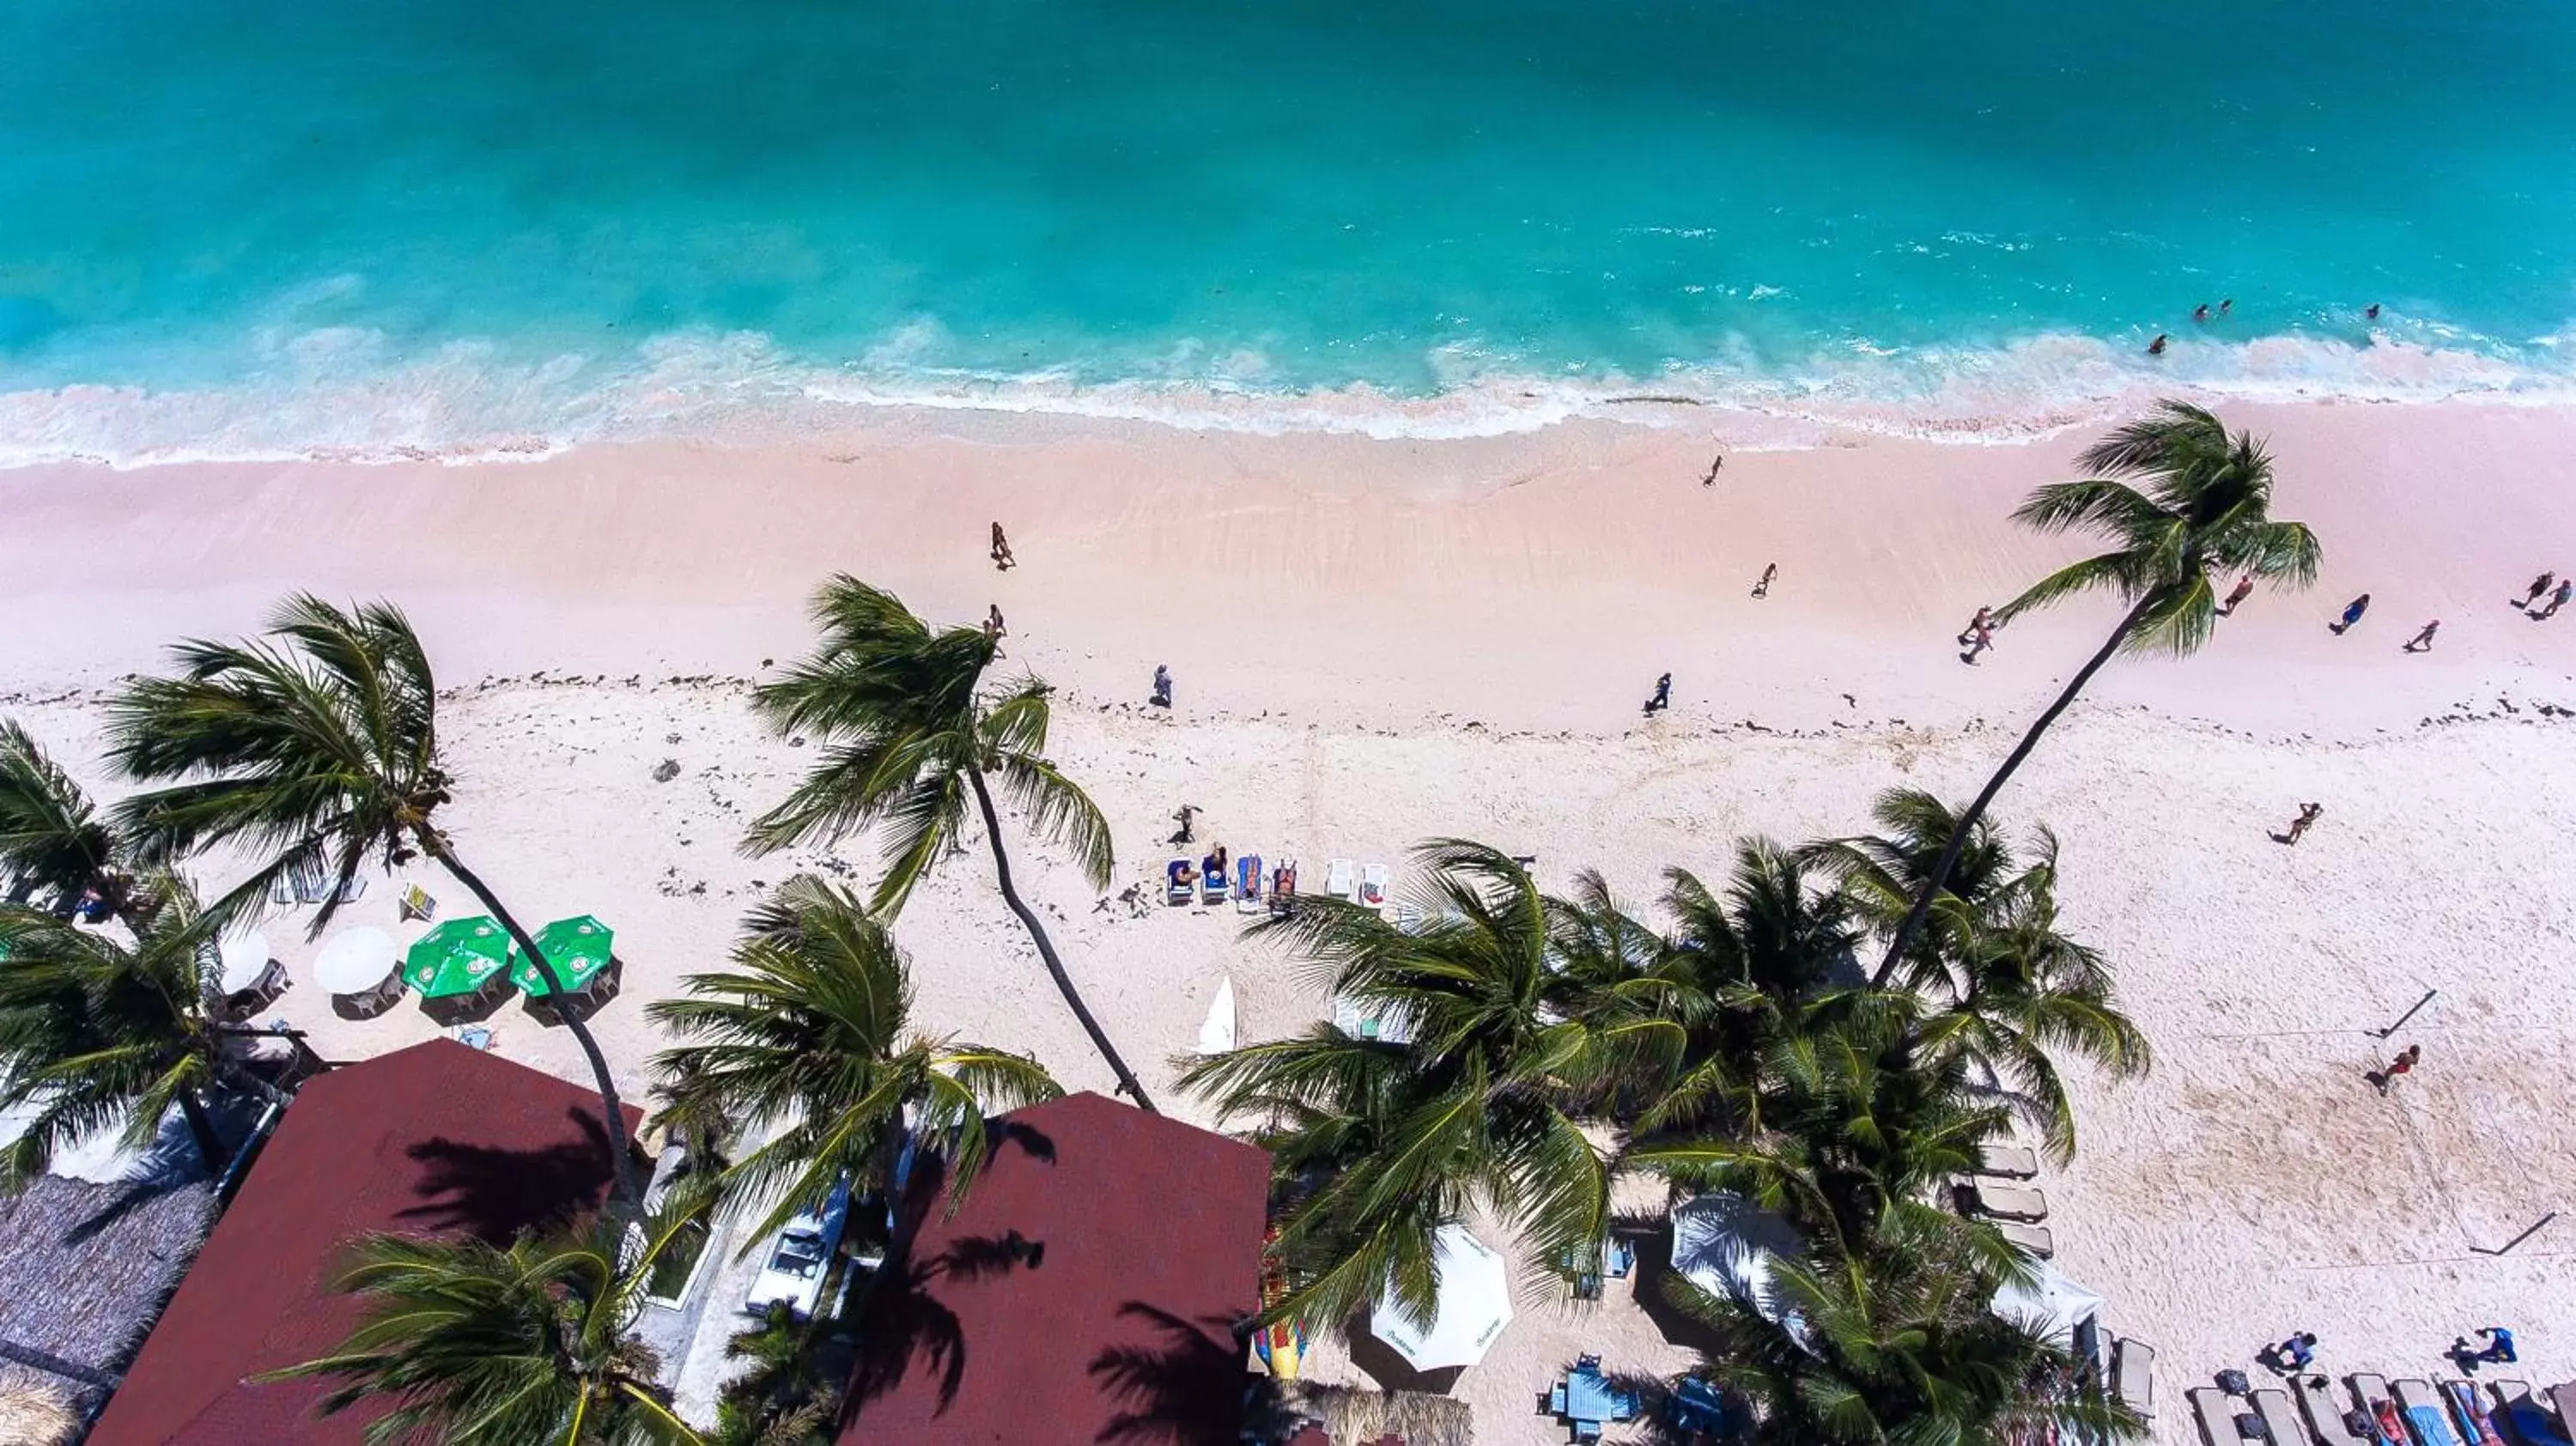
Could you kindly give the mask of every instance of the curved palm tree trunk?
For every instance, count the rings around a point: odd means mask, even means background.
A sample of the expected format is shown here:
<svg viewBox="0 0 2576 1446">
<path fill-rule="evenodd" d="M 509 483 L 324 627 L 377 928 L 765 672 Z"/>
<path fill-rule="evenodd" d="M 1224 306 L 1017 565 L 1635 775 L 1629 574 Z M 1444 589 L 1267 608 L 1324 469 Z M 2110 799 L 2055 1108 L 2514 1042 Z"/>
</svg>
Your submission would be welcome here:
<svg viewBox="0 0 2576 1446">
<path fill-rule="evenodd" d="M 556 1014 L 581 1047 L 594 1073 L 594 1081 L 602 1102 L 609 1141 L 614 1185 L 612 1205 L 637 1218 L 643 1211 L 643 1187 L 636 1177 L 631 1142 L 624 1124 L 622 1104 L 603 1053 L 586 1025 L 568 1009 L 559 1007 Z M 445 839 L 426 827 L 418 831 L 423 850 L 470 890 L 545 978 L 556 1001 L 564 1001 L 568 994 L 562 979 L 531 938 L 479 876 L 465 866 Z"/>
<path fill-rule="evenodd" d="M 226 1162 L 225 1152 L 218 1133 L 204 1105 L 193 1089 L 177 1091 L 177 1100 L 184 1120 L 209 1175 L 220 1174 Z"/>
<path fill-rule="evenodd" d="M 1042 924 L 1016 890 L 1001 835 L 1000 822 L 980 770 L 968 770 L 968 776 L 985 825 L 996 868 L 997 882 L 1005 901 L 1029 933 L 1061 994 L 1119 1081 L 1119 1088 L 1147 1113 L 1159 1113 L 1079 995 Z"/>
<path fill-rule="evenodd" d="M 1968 838 L 1995 796 L 2031 753 L 2043 735 L 2127 639 L 2135 625 L 2160 595 L 2152 592 L 2132 606 L 2115 630 L 2028 730 L 1968 808 L 1958 818 L 1938 862 L 1918 890 L 1907 913 L 1892 936 L 1885 957 L 1871 980 L 1873 988 L 1885 988 L 1897 969 L 1911 938 L 1918 932 L 1937 893 L 1944 888 Z"/>
</svg>

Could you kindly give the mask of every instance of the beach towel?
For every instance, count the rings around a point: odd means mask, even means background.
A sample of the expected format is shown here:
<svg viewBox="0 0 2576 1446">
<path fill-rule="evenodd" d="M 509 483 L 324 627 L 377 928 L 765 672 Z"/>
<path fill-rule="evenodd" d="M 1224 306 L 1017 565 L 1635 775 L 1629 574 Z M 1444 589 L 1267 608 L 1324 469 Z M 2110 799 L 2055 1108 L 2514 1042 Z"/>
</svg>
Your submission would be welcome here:
<svg viewBox="0 0 2576 1446">
<path fill-rule="evenodd" d="M 2503 1446 L 2503 1442 L 2492 1421 L 2491 1413 L 2479 1396 L 2476 1386 L 2465 1380 L 2445 1381 L 2442 1386 L 2465 1437 L 2474 1446 Z"/>
<path fill-rule="evenodd" d="M 2507 1433 L 2522 1446 L 2576 1446 L 2564 1425 L 2552 1411 L 2520 1383 L 2498 1382 L 2495 1388 L 2503 1404 L 2500 1414 Z"/>
<path fill-rule="evenodd" d="M 2450 1424 L 2440 1396 L 2426 1381 L 2413 1379 L 2394 1381 L 2392 1388 L 2405 1423 L 2412 1433 L 2418 1446 L 2463 1446 L 2457 1433 Z"/>
<path fill-rule="evenodd" d="M 1192 866 L 1187 858 L 1171 860 L 1166 866 L 1166 902 L 1170 905 L 1186 905 L 1193 895 L 1193 884 L 1183 876 Z"/>
</svg>

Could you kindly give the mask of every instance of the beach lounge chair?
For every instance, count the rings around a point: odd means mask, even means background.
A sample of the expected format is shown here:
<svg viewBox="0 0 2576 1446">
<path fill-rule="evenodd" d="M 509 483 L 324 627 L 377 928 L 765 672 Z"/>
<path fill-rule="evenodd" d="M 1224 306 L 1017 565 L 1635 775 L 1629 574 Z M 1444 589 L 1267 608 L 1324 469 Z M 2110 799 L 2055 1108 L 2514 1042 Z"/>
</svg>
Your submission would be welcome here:
<svg viewBox="0 0 2576 1446">
<path fill-rule="evenodd" d="M 2039 1259 L 2045 1260 L 2053 1257 L 2053 1236 L 2047 1226 L 2010 1221 L 1997 1221 L 1997 1226 L 2003 1237 L 2010 1243 Z"/>
<path fill-rule="evenodd" d="M 2497 1414 L 2502 1432 L 2516 1446 L 2571 1446 L 2571 1438 L 2565 1426 L 2551 1410 L 2545 1401 L 2535 1396 L 2527 1384 L 2520 1381 L 2498 1380 L 2488 1386 L 2497 1404 Z"/>
<path fill-rule="evenodd" d="M 1225 867 L 1210 869 L 1203 868 L 1201 875 L 1201 902 L 1211 906 L 1225 903 L 1231 895 L 1231 884 Z"/>
<path fill-rule="evenodd" d="M 2464 1436 L 2474 1446 L 2505 1446 L 2501 1420 L 2490 1400 L 2477 1384 L 2463 1379 L 2442 1382 L 2442 1387 Z"/>
<path fill-rule="evenodd" d="M 1388 901 L 1388 890 L 1391 883 L 1391 870 L 1383 863 L 1369 863 L 1362 868 L 1358 902 L 1372 909 L 1384 909 Z"/>
<path fill-rule="evenodd" d="M 2358 1410 L 2382 1441 L 2382 1446 L 2410 1446 L 2385 1377 L 2358 1372 L 2346 1378 Z"/>
<path fill-rule="evenodd" d="M 2239 1399 L 2210 1386 L 2188 1390 L 2186 1394 L 2206 1446 L 2234 1446 L 2246 1438 L 2238 1427 Z"/>
<path fill-rule="evenodd" d="M 1326 891 L 1329 896 L 1339 899 L 1351 899 L 1355 896 L 1357 876 L 1356 866 L 1352 860 L 1345 858 L 1336 858 L 1329 861 Z"/>
<path fill-rule="evenodd" d="M 1264 883 L 1263 859 L 1258 855 L 1245 855 L 1236 861 L 1236 905 L 1239 913 L 1252 914 L 1263 912 L 1266 906 L 1263 900 Z"/>
<path fill-rule="evenodd" d="M 2016 1179 L 2031 1179 L 2039 1172 L 2036 1152 L 2027 1146 L 1990 1144 L 1979 1147 L 1978 1173 Z"/>
<path fill-rule="evenodd" d="M 2254 1390 L 2250 1395 L 2254 1410 L 2273 1446 L 2311 1446 L 2311 1440 L 2287 1391 L 2271 1388 Z"/>
<path fill-rule="evenodd" d="M 1293 913 L 1297 892 L 1297 863 L 1293 860 L 1283 860 L 1274 872 L 1268 903 L 1270 911 L 1275 914 Z"/>
<path fill-rule="evenodd" d="M 2547 1403 L 2554 1409 L 2561 1432 L 2576 1437 L 2576 1383 L 2563 1383 L 2548 1389 L 2546 1396 Z"/>
<path fill-rule="evenodd" d="M 2344 1408 L 2335 1398 L 2330 1381 L 2324 1375 L 2310 1373 L 2292 1376 L 2291 1387 L 2305 1417 L 2310 1435 L 2324 1446 L 2376 1446 L 2375 1435 L 2356 1434 Z"/>
<path fill-rule="evenodd" d="M 2394 1381 L 2391 1389 L 2406 1424 L 2414 1435 L 2419 1446 L 2463 1446 L 2459 1436 L 2451 1422 L 2441 1394 L 2427 1381 L 2412 1378 Z"/>
<path fill-rule="evenodd" d="M 1970 1180 L 1965 1186 L 1973 1212 L 1995 1219 L 2036 1222 L 2045 1218 L 2048 1212 L 2044 1193 L 2035 1187 L 2018 1186 L 1985 1180 Z"/>
<path fill-rule="evenodd" d="M 1193 866 L 1190 860 L 1183 858 L 1167 862 L 1165 897 L 1168 906 L 1180 906 L 1189 904 L 1194 896 L 1194 878 L 1191 873 Z"/>
<path fill-rule="evenodd" d="M 2154 1348 L 2133 1338 L 2118 1338 L 2113 1348 L 2110 1384 L 2114 1397 L 2142 1420 L 2152 1419 L 2155 1411 L 2153 1384 Z"/>
</svg>

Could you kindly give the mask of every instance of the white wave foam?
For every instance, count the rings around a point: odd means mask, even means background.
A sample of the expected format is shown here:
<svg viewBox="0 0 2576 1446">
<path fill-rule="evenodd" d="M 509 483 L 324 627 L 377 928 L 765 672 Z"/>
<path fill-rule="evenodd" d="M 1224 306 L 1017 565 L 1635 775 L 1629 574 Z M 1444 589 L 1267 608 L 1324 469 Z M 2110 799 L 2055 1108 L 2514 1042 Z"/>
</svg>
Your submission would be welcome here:
<svg viewBox="0 0 2576 1446">
<path fill-rule="evenodd" d="M 1408 396 L 1363 383 L 1303 391 L 1280 385 L 1277 359 L 1254 347 L 1221 352 L 1187 341 L 1138 363 L 1125 381 L 1086 382 L 1065 368 L 1007 373 L 940 365 L 954 343 L 935 317 L 915 318 L 839 368 L 801 362 L 758 333 L 665 334 L 620 357 L 573 351 L 513 360 L 494 342 L 460 341 L 404 361 L 384 335 L 348 326 L 265 332 L 253 342 L 261 364 L 254 384 L 186 391 L 91 385 L 0 392 L 0 466 L 79 460 L 129 467 L 202 460 L 458 461 L 541 457 L 581 443 L 678 437 L 749 443 L 792 441 L 848 430 L 865 410 L 888 408 L 1057 414 L 1261 434 L 1319 430 L 1388 439 L 1498 436 L 1589 418 L 1723 431 L 1757 445 L 1812 445 L 1850 431 L 1961 442 L 2018 440 L 2096 421 L 2160 395 L 2260 401 L 2326 398 L 2404 402 L 2459 398 L 2576 405 L 2576 362 L 2553 334 L 2513 346 L 2390 314 L 2367 342 L 2288 334 L 2230 343 L 2196 332 L 2151 359 L 2142 344 L 2051 332 L 1986 346 L 1916 347 L 1858 335 L 1841 338 L 1786 368 L 1739 335 L 1717 339 L 1701 358 L 1638 375 L 1575 366 L 1544 376 L 1517 354 L 1459 343 L 1425 357 L 1426 394 Z"/>
</svg>

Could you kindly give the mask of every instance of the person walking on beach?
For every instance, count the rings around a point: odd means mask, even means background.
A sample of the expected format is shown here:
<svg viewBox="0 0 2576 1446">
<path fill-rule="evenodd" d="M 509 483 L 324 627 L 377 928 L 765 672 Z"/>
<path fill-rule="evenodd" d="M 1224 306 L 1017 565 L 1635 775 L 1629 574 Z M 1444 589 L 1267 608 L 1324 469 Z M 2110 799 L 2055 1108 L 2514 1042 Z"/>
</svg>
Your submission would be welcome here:
<svg viewBox="0 0 2576 1446">
<path fill-rule="evenodd" d="M 2250 595 L 2254 588 L 2254 580 L 2250 573 L 2241 577 L 2217 611 L 2219 616 L 2231 616 L 2238 606 Z"/>
<path fill-rule="evenodd" d="M 1992 627 L 1990 623 L 1980 623 L 1972 626 L 1967 647 L 1961 655 L 1961 662 L 1975 666 L 1978 655 L 1992 647 Z"/>
<path fill-rule="evenodd" d="M 2353 599 L 2343 611 L 2339 622 L 2330 626 L 2330 630 L 2338 635 L 2345 633 L 2363 617 L 2370 605 L 2371 597 L 2367 592 Z"/>
<path fill-rule="evenodd" d="M 1007 635 L 1007 626 L 997 604 L 988 604 L 988 616 L 982 626 L 986 636 L 998 642 Z"/>
<path fill-rule="evenodd" d="M 2541 596 L 2549 592 L 2557 581 L 2555 571 L 2544 571 L 2532 581 L 2524 598 L 2515 605 L 2528 611 L 2533 607 Z"/>
<path fill-rule="evenodd" d="M 2424 625 L 2417 635 L 2405 645 L 2403 651 L 2410 653 L 2430 650 L 2441 620 L 2435 619 Z"/>
<path fill-rule="evenodd" d="M 1644 708 L 1645 713 L 1652 714 L 1668 708 L 1672 679 L 1672 675 L 1668 672 L 1659 676 L 1652 693 Z"/>
<path fill-rule="evenodd" d="M 2304 1370 L 2313 1362 L 2318 1338 L 2314 1333 L 2297 1331 L 2280 1342 L 2267 1348 L 2265 1353 L 2272 1357 L 2276 1369 L 2285 1373 Z"/>
<path fill-rule="evenodd" d="M 2383 1070 L 2371 1073 L 2367 1076 L 2384 1098 L 2398 1078 L 2411 1072 L 2421 1058 L 2420 1045 L 2410 1045 L 2392 1059 L 2389 1065 Z"/>
<path fill-rule="evenodd" d="M 2486 1338 L 2484 1347 L 2473 1348 L 2471 1341 L 2464 1337 L 2455 1341 L 2451 1356 L 2465 1370 L 2479 1363 L 2518 1363 L 2518 1355 L 2512 1331 L 2502 1326 L 2482 1327 L 2479 1334 Z"/>
<path fill-rule="evenodd" d="M 2321 803 L 2310 802 L 2302 805 L 2299 813 L 2284 833 L 2272 835 L 2275 841 L 2288 845 L 2295 846 L 2314 823 L 2321 817 L 2322 807 Z"/>
<path fill-rule="evenodd" d="M 1722 452 L 1714 457 L 1703 479 L 1703 487 L 1713 487 L 1725 459 Z"/>
<path fill-rule="evenodd" d="M 2562 580 L 2551 594 L 2549 603 L 2538 612 L 2528 614 L 2537 620 L 2545 620 L 2552 617 L 2570 601 L 2571 595 L 2576 595 L 2576 581 Z"/>
<path fill-rule="evenodd" d="M 1173 682 L 1167 666 L 1158 664 L 1154 672 L 1150 701 L 1152 705 L 1168 709 L 1173 706 L 1172 701 Z"/>
<path fill-rule="evenodd" d="M 1778 571 L 1778 566 L 1775 561 L 1767 564 L 1757 583 L 1751 591 L 1751 597 L 1758 599 L 1766 598 Z"/>
<path fill-rule="evenodd" d="M 1008 570 L 1015 565 L 1015 559 L 1001 523 L 996 521 L 991 524 L 991 536 L 990 555 L 998 570 Z"/>
<path fill-rule="evenodd" d="M 1975 635 L 1990 630 L 1992 625 L 1992 610 L 1990 606 L 1981 605 L 1961 633 L 1957 637 L 1958 644 L 1963 648 L 1969 645 Z"/>
</svg>

